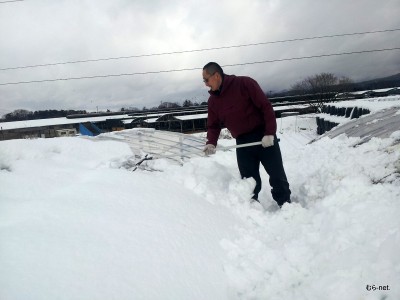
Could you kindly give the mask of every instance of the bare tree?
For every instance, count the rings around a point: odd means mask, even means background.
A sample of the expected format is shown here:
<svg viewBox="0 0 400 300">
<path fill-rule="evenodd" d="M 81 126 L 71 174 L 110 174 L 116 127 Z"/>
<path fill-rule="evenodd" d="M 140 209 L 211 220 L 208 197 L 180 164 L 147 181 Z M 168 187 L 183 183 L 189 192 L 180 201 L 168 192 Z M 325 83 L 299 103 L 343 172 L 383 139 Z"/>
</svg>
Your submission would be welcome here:
<svg viewBox="0 0 400 300">
<path fill-rule="evenodd" d="M 354 82 L 350 79 L 346 77 L 341 77 L 339 80 L 337 88 L 337 92 L 342 93 L 342 98 L 347 99 L 349 95 L 349 93 L 353 90 L 354 86 Z"/>
<path fill-rule="evenodd" d="M 349 89 L 352 83 L 351 79 L 345 77 L 337 78 L 334 74 L 330 73 L 321 73 L 307 78 L 293 85 L 291 88 L 292 93 L 303 96 L 305 100 L 310 100 L 309 104 L 320 109 L 326 101 L 333 100 L 337 92 L 342 92 L 345 88 Z"/>
<path fill-rule="evenodd" d="M 188 107 L 193 106 L 193 104 L 191 100 L 186 99 L 185 101 L 184 101 L 182 106 L 184 107 Z"/>
</svg>

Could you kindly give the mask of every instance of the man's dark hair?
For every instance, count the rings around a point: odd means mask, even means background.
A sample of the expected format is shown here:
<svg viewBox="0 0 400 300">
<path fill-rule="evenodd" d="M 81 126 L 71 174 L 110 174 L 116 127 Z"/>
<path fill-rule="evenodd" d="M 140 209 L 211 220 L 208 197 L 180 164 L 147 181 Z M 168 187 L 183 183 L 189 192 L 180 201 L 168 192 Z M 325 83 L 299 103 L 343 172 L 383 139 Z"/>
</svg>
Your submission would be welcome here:
<svg viewBox="0 0 400 300">
<path fill-rule="evenodd" d="M 204 70 L 209 74 L 219 73 L 221 76 L 222 78 L 224 74 L 223 71 L 223 70 L 220 65 L 214 62 L 209 62 L 203 67 L 203 71 Z"/>
</svg>

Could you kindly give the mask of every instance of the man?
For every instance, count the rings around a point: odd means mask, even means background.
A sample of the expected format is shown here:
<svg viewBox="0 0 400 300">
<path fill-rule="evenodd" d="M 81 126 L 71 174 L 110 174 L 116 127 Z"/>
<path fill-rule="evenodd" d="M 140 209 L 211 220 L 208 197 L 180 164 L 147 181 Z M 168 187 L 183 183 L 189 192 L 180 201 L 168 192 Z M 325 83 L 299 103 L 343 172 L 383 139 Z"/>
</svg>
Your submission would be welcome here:
<svg viewBox="0 0 400 300">
<path fill-rule="evenodd" d="M 258 201 L 258 195 L 261 189 L 261 180 L 259 170 L 261 162 L 269 176 L 269 182 L 272 188 L 271 192 L 273 198 L 280 207 L 285 203 L 290 203 L 290 189 L 284 169 L 280 150 L 276 134 L 277 125 L 274 111 L 271 104 L 257 82 L 249 77 L 230 75 L 224 74 L 222 69 L 216 62 L 210 62 L 204 66 L 202 74 L 205 85 L 210 88 L 209 93 L 208 106 L 207 141 L 204 151 L 206 155 L 214 154 L 221 129 L 225 126 L 236 140 L 237 145 L 261 141 L 261 145 L 245 147 L 236 149 L 237 163 L 242 178 L 254 177 L 256 184 L 252 199 Z"/>
</svg>

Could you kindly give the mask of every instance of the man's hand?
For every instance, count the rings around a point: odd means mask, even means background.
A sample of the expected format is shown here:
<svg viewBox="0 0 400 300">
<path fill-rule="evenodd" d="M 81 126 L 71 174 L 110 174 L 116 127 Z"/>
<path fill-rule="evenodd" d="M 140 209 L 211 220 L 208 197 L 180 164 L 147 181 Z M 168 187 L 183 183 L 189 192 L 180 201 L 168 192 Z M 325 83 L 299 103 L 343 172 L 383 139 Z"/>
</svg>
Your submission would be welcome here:
<svg viewBox="0 0 400 300">
<path fill-rule="evenodd" d="M 204 154 L 208 156 L 216 153 L 216 147 L 212 144 L 208 144 L 204 147 L 203 152 L 206 153 Z"/>
<path fill-rule="evenodd" d="M 272 135 L 265 135 L 262 139 L 261 141 L 262 145 L 264 148 L 269 147 L 274 145 L 274 136 Z"/>
</svg>

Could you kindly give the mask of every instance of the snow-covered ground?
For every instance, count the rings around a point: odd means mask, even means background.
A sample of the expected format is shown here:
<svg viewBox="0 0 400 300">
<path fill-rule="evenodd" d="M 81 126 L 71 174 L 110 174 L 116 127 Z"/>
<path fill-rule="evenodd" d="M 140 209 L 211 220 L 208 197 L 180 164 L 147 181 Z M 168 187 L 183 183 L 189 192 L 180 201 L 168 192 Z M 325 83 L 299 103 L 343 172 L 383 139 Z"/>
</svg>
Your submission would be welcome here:
<svg viewBox="0 0 400 300">
<path fill-rule="evenodd" d="M 286 299 L 400 299 L 400 148 L 400 132 L 396 132 L 388 139 L 372 139 L 367 143 L 355 146 L 359 138 L 348 138 L 343 135 L 333 139 L 326 137 L 309 144 L 316 137 L 314 116 L 297 116 L 278 120 L 280 144 L 294 202 L 279 210 L 271 199 L 267 175 L 262 170 L 263 188 L 259 196 L 263 207 L 249 203 L 254 183 L 251 179 L 240 180 L 234 151 L 219 151 L 215 156 L 191 158 L 182 165 L 163 159 L 145 162 L 152 172 L 139 169 L 133 172 L 123 167 L 132 154 L 131 149 L 123 142 L 82 138 L 67 138 L 0 141 L 0 300 L 83 299 Z M 222 145 L 234 145 L 234 140 L 219 140 Z"/>
</svg>

